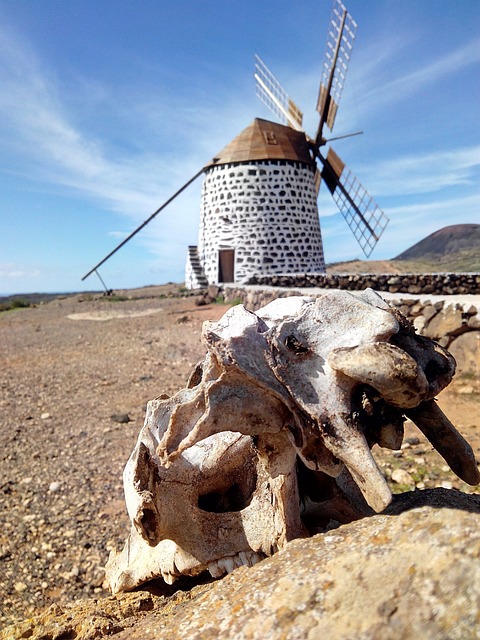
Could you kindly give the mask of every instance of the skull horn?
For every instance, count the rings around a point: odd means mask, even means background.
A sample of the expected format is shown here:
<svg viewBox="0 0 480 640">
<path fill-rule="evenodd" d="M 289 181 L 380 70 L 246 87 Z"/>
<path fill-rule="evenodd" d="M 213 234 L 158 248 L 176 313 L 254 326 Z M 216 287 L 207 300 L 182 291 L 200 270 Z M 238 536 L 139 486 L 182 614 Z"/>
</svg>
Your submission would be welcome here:
<svg viewBox="0 0 480 640">
<path fill-rule="evenodd" d="M 406 414 L 418 427 L 445 460 L 455 474 L 467 483 L 473 486 L 480 483 L 480 473 L 476 463 L 474 452 L 471 447 L 441 410 L 433 399 L 422 403 L 418 407 L 408 410 Z"/>
<path fill-rule="evenodd" d="M 328 364 L 334 369 L 359 382 L 370 385 L 379 392 L 386 402 L 393 406 L 403 408 L 409 408 L 417 406 L 421 401 L 425 399 L 428 388 L 428 382 L 423 372 L 414 359 L 400 348 L 386 342 L 377 342 L 351 347 L 342 347 L 332 350 L 328 357 Z"/>
<path fill-rule="evenodd" d="M 368 504 L 378 513 L 382 512 L 392 500 L 391 492 L 385 479 L 378 467 L 363 434 L 339 420 L 337 427 L 332 429 L 333 424 L 323 425 L 323 433 L 325 446 L 338 458 L 344 463 Z"/>
</svg>

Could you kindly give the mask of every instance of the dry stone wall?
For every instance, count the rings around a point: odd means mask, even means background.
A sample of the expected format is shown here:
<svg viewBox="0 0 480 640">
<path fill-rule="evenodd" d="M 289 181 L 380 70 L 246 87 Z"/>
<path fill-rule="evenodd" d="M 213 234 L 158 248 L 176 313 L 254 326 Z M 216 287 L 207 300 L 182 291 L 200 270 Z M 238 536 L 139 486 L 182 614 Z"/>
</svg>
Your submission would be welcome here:
<svg viewBox="0 0 480 640">
<path fill-rule="evenodd" d="M 249 279 L 247 285 L 257 285 L 281 287 L 320 288 L 356 290 L 362 290 L 369 287 L 381 292 L 437 295 L 480 294 L 480 273 L 453 273 L 409 274 L 398 275 L 386 274 L 381 275 L 373 274 L 323 274 L 315 273 L 293 274 L 265 275 L 258 275 Z"/>
<path fill-rule="evenodd" d="M 389 293 L 384 295 L 388 302 L 399 309 L 413 323 L 419 334 L 424 335 L 438 342 L 449 350 L 456 359 L 458 373 L 467 376 L 480 377 L 480 296 L 431 296 L 431 297 Z M 277 298 L 298 295 L 317 296 L 322 294 L 316 289 L 267 287 L 255 286 L 244 287 L 225 286 L 223 290 L 226 302 L 241 301 L 249 310 L 255 310 Z"/>
</svg>

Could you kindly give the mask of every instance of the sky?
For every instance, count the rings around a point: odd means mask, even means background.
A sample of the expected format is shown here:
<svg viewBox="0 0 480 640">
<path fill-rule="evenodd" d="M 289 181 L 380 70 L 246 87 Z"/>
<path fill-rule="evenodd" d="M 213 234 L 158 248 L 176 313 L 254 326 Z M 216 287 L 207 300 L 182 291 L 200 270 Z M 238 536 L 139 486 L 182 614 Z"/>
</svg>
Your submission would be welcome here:
<svg viewBox="0 0 480 640">
<path fill-rule="evenodd" d="M 0 0 L 0 294 L 102 290 L 102 285 L 95 273 L 83 282 L 82 277 L 257 117 L 275 119 L 255 95 L 254 54 L 259 54 L 303 112 L 305 131 L 314 136 L 319 119 L 315 108 L 332 4 L 329 0 Z M 363 135 L 333 142 L 333 147 L 391 220 L 370 259 L 390 259 L 445 225 L 460 223 L 480 223 L 480 0 L 344 0 L 348 10 L 359 26 L 333 136 L 363 131 Z M 197 244 L 201 185 L 201 177 L 98 270 L 103 280 L 112 289 L 183 281 L 188 244 Z M 362 253 L 326 188 L 322 188 L 318 202 L 326 262 L 361 259 Z"/>
</svg>

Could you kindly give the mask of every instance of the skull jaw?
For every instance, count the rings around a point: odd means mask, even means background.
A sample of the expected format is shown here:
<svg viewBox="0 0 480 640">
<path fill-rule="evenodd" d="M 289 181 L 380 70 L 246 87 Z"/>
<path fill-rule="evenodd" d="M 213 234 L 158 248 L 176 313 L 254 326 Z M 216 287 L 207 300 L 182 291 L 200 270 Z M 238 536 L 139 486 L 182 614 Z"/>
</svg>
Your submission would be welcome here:
<svg viewBox="0 0 480 640">
<path fill-rule="evenodd" d="M 251 503 L 237 513 L 207 513 L 197 508 L 191 511 L 187 528 L 191 535 L 181 537 L 181 530 L 177 530 L 176 541 L 164 539 L 154 546 L 150 545 L 133 526 L 122 551 L 112 551 L 106 567 L 106 580 L 113 594 L 131 590 L 151 580 L 161 578 L 167 584 L 171 584 L 182 576 L 195 577 L 207 572 L 216 579 L 242 565 L 251 566 L 281 549 L 291 540 L 319 533 L 337 525 L 350 522 L 374 513 L 346 468 L 335 478 L 321 472 L 308 469 L 298 457 L 289 461 L 290 473 L 279 473 L 284 462 L 272 453 L 271 441 L 261 441 L 258 446 L 261 451 L 259 466 L 263 467 L 263 477 L 258 481 Z M 201 530 L 216 534 L 200 538 L 203 544 L 197 545 Z M 196 548 L 191 547 L 196 538 Z M 267 467 L 273 475 L 266 472 Z"/>
<path fill-rule="evenodd" d="M 295 451 L 288 444 L 288 435 L 284 433 L 258 437 L 254 454 L 251 448 L 251 437 L 226 432 L 213 437 L 213 441 L 233 441 L 254 456 L 256 479 L 255 488 L 247 506 L 236 511 L 224 510 L 232 508 L 230 487 L 219 484 L 214 490 L 203 494 L 201 485 L 192 493 L 192 486 L 176 482 L 177 467 L 184 472 L 185 459 L 181 456 L 174 461 L 165 474 L 163 482 L 162 502 L 170 507 L 168 516 L 162 508 L 162 539 L 152 544 L 159 536 L 144 530 L 134 519 L 129 537 L 122 551 L 112 552 L 106 567 L 106 580 L 113 593 L 128 590 L 155 578 L 161 578 L 170 585 L 181 576 L 196 576 L 208 570 L 213 577 L 218 577 L 242 565 L 251 566 L 263 558 L 273 554 L 290 540 L 309 535 L 300 518 Z M 245 466 L 239 456 L 239 468 L 235 481 L 239 483 L 245 480 Z M 134 497 L 138 511 L 142 512 L 137 493 Z M 219 446 L 218 451 L 225 451 L 224 447 Z M 207 481 L 207 490 L 213 488 Z M 190 459 L 196 456 L 189 451 Z M 215 455 L 215 445 L 210 454 Z"/>
</svg>

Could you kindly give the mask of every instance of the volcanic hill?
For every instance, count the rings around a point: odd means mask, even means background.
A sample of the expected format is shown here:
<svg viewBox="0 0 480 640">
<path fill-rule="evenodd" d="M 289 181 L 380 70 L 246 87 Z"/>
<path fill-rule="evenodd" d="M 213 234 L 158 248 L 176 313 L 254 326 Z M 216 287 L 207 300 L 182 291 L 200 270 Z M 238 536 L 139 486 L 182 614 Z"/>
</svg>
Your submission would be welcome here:
<svg viewBox="0 0 480 640">
<path fill-rule="evenodd" d="M 327 265 L 327 273 L 390 273 L 394 274 L 409 273 L 468 272 L 480 272 L 480 224 L 458 224 L 445 227 L 431 234 L 391 260 L 377 261 L 367 261 L 355 260 L 347 262 Z"/>
</svg>

